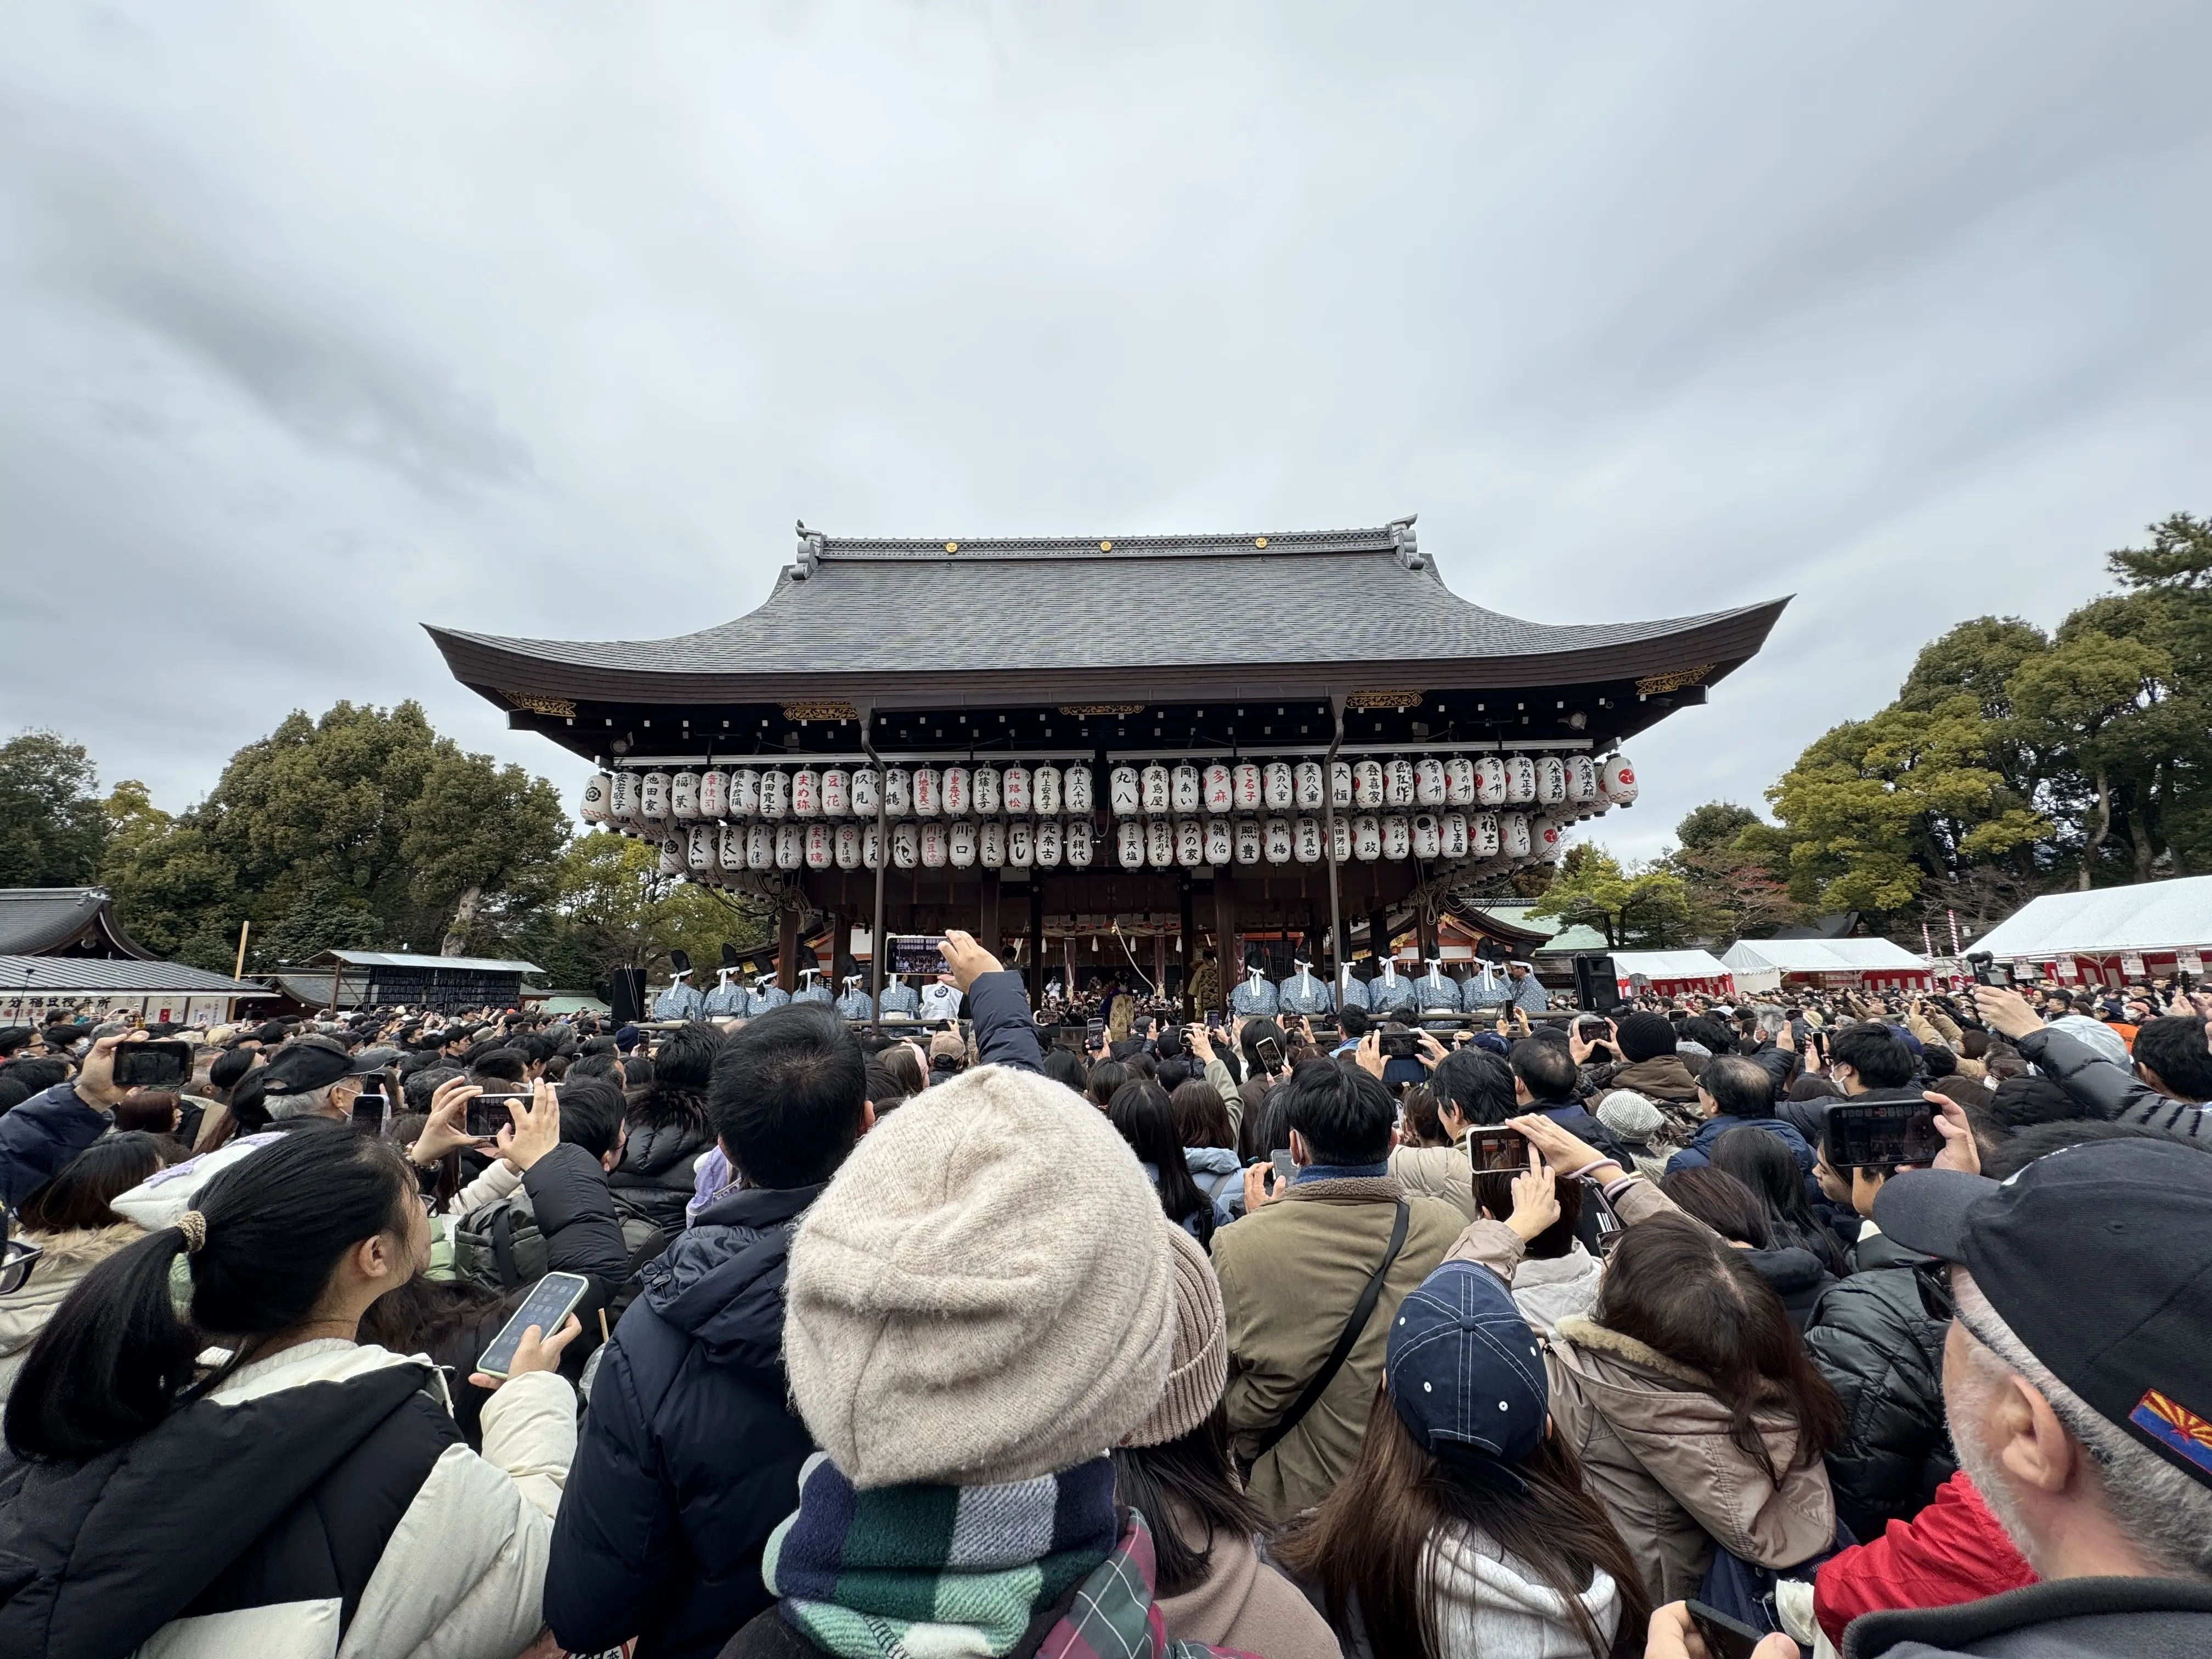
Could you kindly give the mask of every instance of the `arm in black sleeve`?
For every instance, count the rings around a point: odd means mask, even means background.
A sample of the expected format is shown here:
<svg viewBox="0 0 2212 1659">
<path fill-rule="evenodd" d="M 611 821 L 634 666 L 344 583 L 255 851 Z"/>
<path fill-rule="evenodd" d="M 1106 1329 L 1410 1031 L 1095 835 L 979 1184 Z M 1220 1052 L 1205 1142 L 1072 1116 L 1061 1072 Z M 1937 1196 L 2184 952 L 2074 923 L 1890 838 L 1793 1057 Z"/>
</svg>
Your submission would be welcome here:
<svg viewBox="0 0 2212 1659">
<path fill-rule="evenodd" d="M 1042 1058 L 1020 972 L 1004 970 L 980 975 L 967 993 L 979 1064 L 1004 1066 L 1031 1072 L 1041 1071 Z"/>
<path fill-rule="evenodd" d="M 21 1103 L 0 1117 L 0 1201 L 14 1208 L 57 1174 L 111 1127 L 110 1116 L 82 1101 L 69 1085 L 61 1083 Z"/>
<path fill-rule="evenodd" d="M 2171 1133 L 2199 1137 L 2212 1135 L 2203 1109 L 2166 1097 L 2069 1032 L 2046 1026 L 2022 1036 L 2017 1042 L 2021 1055 L 2054 1079 L 2090 1116 L 2144 1125 Z"/>
<path fill-rule="evenodd" d="M 578 1273 L 592 1278 L 604 1297 L 611 1296 L 625 1278 L 629 1257 L 611 1188 L 599 1164 L 581 1146 L 563 1142 L 538 1159 L 524 1176 L 523 1185 L 547 1247 L 548 1271 Z"/>
</svg>

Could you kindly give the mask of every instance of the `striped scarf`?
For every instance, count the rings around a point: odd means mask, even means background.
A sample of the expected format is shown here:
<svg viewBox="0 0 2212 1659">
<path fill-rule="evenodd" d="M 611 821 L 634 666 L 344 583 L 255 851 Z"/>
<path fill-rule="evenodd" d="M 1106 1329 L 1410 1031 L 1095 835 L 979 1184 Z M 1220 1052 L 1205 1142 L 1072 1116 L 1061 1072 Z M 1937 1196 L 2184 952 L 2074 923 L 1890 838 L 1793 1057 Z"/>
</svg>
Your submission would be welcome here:
<svg viewBox="0 0 2212 1659">
<path fill-rule="evenodd" d="M 1070 1606 L 1034 1650 L 1041 1659 L 1194 1659 L 1215 1650 L 1195 1644 L 1170 1643 L 1152 1596 L 1155 1559 L 1141 1516 L 1117 1519 L 1112 1462 L 1103 1456 L 1058 1474 L 1000 1485 L 962 1487 L 915 1485 L 859 1492 L 819 1453 L 801 1473 L 799 1509 L 770 1534 L 762 1567 L 766 1585 L 781 1596 L 783 1617 L 818 1647 L 847 1659 L 1002 1659 L 1020 1647 L 1042 1613 L 1067 1598 Z"/>
</svg>

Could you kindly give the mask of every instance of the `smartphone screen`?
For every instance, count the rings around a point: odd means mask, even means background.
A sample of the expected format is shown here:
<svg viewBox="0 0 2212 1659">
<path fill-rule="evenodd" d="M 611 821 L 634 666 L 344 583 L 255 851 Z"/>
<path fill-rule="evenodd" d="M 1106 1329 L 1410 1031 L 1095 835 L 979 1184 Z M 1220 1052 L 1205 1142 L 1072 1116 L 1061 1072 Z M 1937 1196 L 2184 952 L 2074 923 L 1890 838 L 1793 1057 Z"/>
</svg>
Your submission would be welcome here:
<svg viewBox="0 0 2212 1659">
<path fill-rule="evenodd" d="M 388 1111 L 388 1101 L 382 1090 L 383 1079 L 379 1076 L 365 1079 L 365 1085 L 351 1104 L 351 1122 L 356 1130 L 370 1134 L 380 1134 L 386 1126 Z"/>
<path fill-rule="evenodd" d="M 514 1121 L 508 1109 L 509 1102 L 529 1102 L 532 1097 L 527 1092 L 484 1093 L 471 1098 L 467 1105 L 466 1128 L 471 1135 L 478 1139 L 495 1139 L 502 1127 L 511 1125 Z"/>
<path fill-rule="evenodd" d="M 1824 1134 L 1829 1166 L 1840 1171 L 1857 1168 L 1892 1170 L 1899 1165 L 1930 1164 L 1943 1145 L 1934 1127 L 1935 1107 L 1924 1102 L 1839 1103 L 1828 1108 Z"/>
<path fill-rule="evenodd" d="M 185 1042 L 172 1041 L 149 1041 L 119 1043 L 113 1052 L 113 1077 L 117 1086 L 125 1088 L 174 1089 L 190 1079 L 192 1070 L 191 1048 Z"/>
<path fill-rule="evenodd" d="M 1296 1173 L 1296 1164 L 1289 1149 L 1275 1149 L 1271 1155 L 1276 1188 L 1286 1188 L 1291 1182 Z"/>
<path fill-rule="evenodd" d="M 1283 1052 L 1280 1043 L 1272 1037 L 1261 1036 L 1255 1041 L 1255 1053 L 1261 1066 L 1271 1072 L 1279 1068 L 1282 1065 Z"/>
<path fill-rule="evenodd" d="M 1519 1132 L 1506 1127 L 1478 1127 L 1469 1133 L 1468 1144 L 1471 1159 L 1476 1171 L 1522 1171 L 1528 1168 L 1528 1141 Z"/>
<path fill-rule="evenodd" d="M 1686 1601 L 1686 1607 L 1711 1659 L 1751 1659 L 1761 1637 L 1761 1633 L 1695 1599 Z"/>
<path fill-rule="evenodd" d="M 589 1281 L 580 1274 L 555 1272 L 543 1278 L 484 1350 L 475 1369 L 492 1376 L 505 1377 L 525 1332 L 532 1326 L 538 1327 L 542 1337 L 553 1334 L 589 1289 Z"/>
</svg>

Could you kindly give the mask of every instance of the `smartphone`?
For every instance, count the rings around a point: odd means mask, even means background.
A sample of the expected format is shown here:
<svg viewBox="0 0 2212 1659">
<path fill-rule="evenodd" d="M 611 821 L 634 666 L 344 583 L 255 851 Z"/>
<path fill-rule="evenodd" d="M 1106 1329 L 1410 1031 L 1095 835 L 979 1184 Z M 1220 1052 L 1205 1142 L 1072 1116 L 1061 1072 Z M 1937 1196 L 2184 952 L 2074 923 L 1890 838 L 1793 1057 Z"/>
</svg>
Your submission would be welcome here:
<svg viewBox="0 0 2212 1659">
<path fill-rule="evenodd" d="M 1218 1030 L 1222 1026 L 1222 1018 L 1218 1010 L 1209 1010 L 1206 1016 L 1206 1024 L 1209 1031 Z"/>
<path fill-rule="evenodd" d="M 1686 1609 L 1705 1648 L 1710 1659 L 1749 1659 L 1765 1634 L 1697 1600 L 1692 1598 L 1686 1602 Z"/>
<path fill-rule="evenodd" d="M 2002 988 L 2006 983 L 2006 975 L 1995 963 L 1992 954 L 1989 952 L 1969 953 L 1966 959 L 1973 970 L 1974 983 L 1980 985 Z"/>
<path fill-rule="evenodd" d="M 386 1079 L 380 1074 L 372 1074 L 363 1078 L 362 1090 L 352 1103 L 351 1121 L 356 1130 L 370 1134 L 380 1134 L 386 1126 L 389 1111 L 389 1103 L 384 1091 Z"/>
<path fill-rule="evenodd" d="M 1823 1145 L 1830 1168 L 1842 1171 L 1861 1167 L 1890 1170 L 1899 1165 L 1930 1164 L 1944 1144 L 1934 1127 L 1936 1108 L 1928 1102 L 1838 1103 L 1827 1108 Z"/>
<path fill-rule="evenodd" d="M 554 1334 L 590 1289 L 590 1281 L 581 1274 L 552 1272 L 543 1278 L 483 1351 L 474 1369 L 494 1376 L 505 1377 L 526 1329 L 536 1325 L 544 1337 Z"/>
<path fill-rule="evenodd" d="M 191 1079 L 193 1065 L 191 1045 L 178 1041 L 148 1041 L 120 1043 L 113 1052 L 113 1079 L 116 1085 L 124 1088 L 175 1089 Z"/>
<path fill-rule="evenodd" d="M 1468 1138 L 1468 1148 L 1475 1170 L 1521 1172 L 1528 1169 L 1528 1141 L 1517 1130 L 1503 1127 L 1487 1127 L 1473 1129 Z"/>
<path fill-rule="evenodd" d="M 1381 1034 L 1380 1052 L 1386 1059 L 1417 1058 L 1420 1052 L 1419 1033 L 1412 1030 L 1385 1030 Z"/>
<path fill-rule="evenodd" d="M 1287 1188 L 1296 1174 L 1296 1165 L 1291 1153 L 1287 1148 L 1275 1149 L 1271 1155 L 1275 1188 L 1279 1189 Z"/>
<path fill-rule="evenodd" d="M 466 1128 L 471 1136 L 482 1139 L 495 1139 L 501 1127 L 511 1125 L 514 1121 L 507 1108 L 510 1102 L 529 1103 L 533 1097 L 529 1091 L 483 1093 L 469 1100 L 466 1114 Z"/>
<path fill-rule="evenodd" d="M 1283 1061 L 1283 1050 L 1280 1043 L 1274 1037 L 1263 1036 L 1255 1039 L 1254 1048 L 1255 1055 L 1263 1067 L 1271 1072 L 1279 1069 Z"/>
</svg>

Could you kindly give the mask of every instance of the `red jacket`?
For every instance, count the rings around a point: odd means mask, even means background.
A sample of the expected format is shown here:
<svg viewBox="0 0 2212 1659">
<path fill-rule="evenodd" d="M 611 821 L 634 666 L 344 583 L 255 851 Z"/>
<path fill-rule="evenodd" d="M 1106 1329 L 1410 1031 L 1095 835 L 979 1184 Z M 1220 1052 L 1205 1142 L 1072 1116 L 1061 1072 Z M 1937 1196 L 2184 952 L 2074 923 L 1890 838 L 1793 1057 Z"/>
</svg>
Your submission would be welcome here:
<svg viewBox="0 0 2212 1659">
<path fill-rule="evenodd" d="M 1839 1552 L 1820 1567 L 1815 1578 L 1814 1612 L 1818 1624 L 1840 1650 L 1845 1626 L 1861 1613 L 1883 1609 L 1927 1608 L 1955 1605 L 2033 1584 L 2038 1577 L 2014 1546 L 1963 1471 L 1942 1484 L 1931 1502 L 1910 1522 L 1890 1521 L 1881 1538 Z"/>
</svg>

